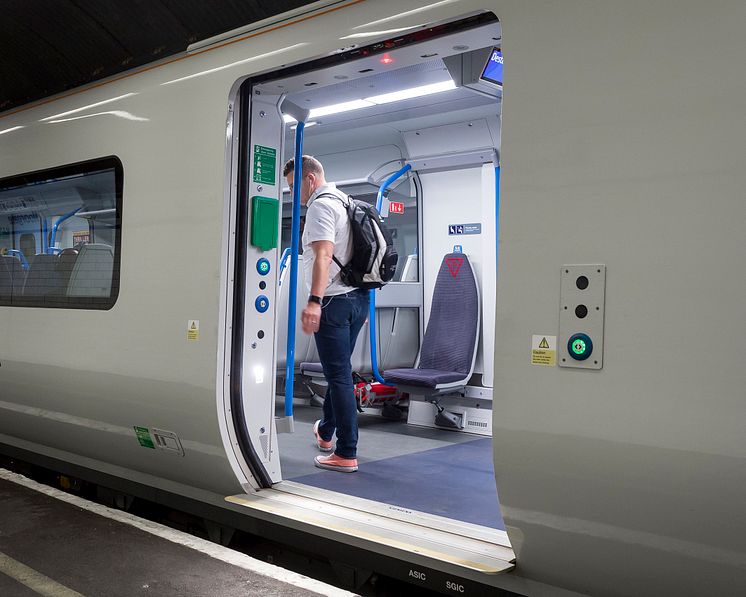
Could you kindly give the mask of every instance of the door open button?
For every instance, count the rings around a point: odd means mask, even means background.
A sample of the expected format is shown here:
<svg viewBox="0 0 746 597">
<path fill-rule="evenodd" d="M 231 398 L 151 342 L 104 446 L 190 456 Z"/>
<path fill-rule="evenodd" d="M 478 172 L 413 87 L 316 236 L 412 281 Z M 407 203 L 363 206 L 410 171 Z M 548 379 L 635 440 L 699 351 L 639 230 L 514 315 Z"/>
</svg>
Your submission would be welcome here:
<svg viewBox="0 0 746 597">
<path fill-rule="evenodd" d="M 591 339 L 588 335 L 581 333 L 572 335 L 568 341 L 568 354 L 574 359 L 580 361 L 586 360 L 592 354 L 593 348 L 593 343 Z"/>
</svg>

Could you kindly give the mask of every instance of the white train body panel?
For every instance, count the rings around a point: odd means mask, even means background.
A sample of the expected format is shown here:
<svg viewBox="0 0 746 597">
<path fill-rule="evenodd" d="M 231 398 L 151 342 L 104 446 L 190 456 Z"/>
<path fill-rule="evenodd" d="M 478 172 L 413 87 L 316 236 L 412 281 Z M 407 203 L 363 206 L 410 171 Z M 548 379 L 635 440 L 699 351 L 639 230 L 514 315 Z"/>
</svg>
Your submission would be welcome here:
<svg viewBox="0 0 746 597">
<path fill-rule="evenodd" d="M 114 308 L 102 311 L 0 307 L 0 441 L 188 495 L 217 500 L 253 483 L 239 462 L 226 413 L 225 348 L 230 327 L 232 155 L 231 103 L 243 78 L 327 55 L 348 43 L 340 40 L 367 23 L 424 7 L 376 26 L 381 29 L 452 20 L 487 8 L 500 18 L 507 61 L 501 145 L 500 214 L 493 417 L 495 471 L 504 515 L 518 561 L 505 586 L 537 594 L 540 586 L 596 595 L 733 595 L 746 589 L 746 530 L 742 511 L 746 498 L 746 385 L 741 348 L 746 335 L 743 221 L 746 217 L 746 120 L 743 116 L 743 2 L 579 2 L 377 0 L 348 4 L 335 11 L 176 60 L 172 60 L 0 116 L 0 178 L 115 155 L 124 169 L 120 292 Z M 588 371 L 530 365 L 531 335 L 557 333 L 560 265 L 596 262 L 607 266 L 604 369 Z M 139 447 L 132 429 L 137 425 L 177 432 L 187 456 Z M 41 119 L 123 96 L 84 113 L 114 112 L 55 123 Z M 187 340 L 187 321 L 200 320 L 199 340 Z"/>
</svg>

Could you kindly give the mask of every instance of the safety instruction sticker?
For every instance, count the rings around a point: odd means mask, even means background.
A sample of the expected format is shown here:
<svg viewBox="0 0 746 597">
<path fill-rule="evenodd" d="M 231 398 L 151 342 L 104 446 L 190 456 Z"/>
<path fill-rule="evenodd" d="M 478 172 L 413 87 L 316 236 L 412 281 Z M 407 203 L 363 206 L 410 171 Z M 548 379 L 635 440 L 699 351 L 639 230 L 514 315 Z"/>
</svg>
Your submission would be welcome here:
<svg viewBox="0 0 746 597">
<path fill-rule="evenodd" d="M 139 443 L 143 447 L 148 448 L 155 449 L 155 446 L 151 436 L 148 428 L 143 427 L 133 426 Z"/>
<path fill-rule="evenodd" d="M 187 329 L 187 340 L 194 341 L 199 340 L 199 320 L 188 320 Z"/>
<path fill-rule="evenodd" d="M 259 145 L 254 145 L 253 174 L 252 180 L 256 183 L 275 185 L 276 161 L 276 149 Z"/>
<path fill-rule="evenodd" d="M 532 335 L 531 365 L 556 366 L 556 336 L 546 335 Z"/>
<path fill-rule="evenodd" d="M 481 223 L 470 223 L 466 224 L 448 224 L 448 235 L 477 235 L 482 233 L 482 228 Z"/>
</svg>

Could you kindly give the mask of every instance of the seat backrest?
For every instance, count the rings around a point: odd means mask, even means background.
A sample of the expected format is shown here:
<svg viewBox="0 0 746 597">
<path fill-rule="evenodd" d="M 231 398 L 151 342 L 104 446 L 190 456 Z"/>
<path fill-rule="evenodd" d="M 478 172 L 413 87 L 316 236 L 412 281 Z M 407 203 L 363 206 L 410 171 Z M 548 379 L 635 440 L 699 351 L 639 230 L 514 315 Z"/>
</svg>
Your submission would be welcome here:
<svg viewBox="0 0 746 597">
<path fill-rule="evenodd" d="M 418 368 L 457 372 L 468 376 L 473 370 L 477 347 L 480 318 L 480 302 L 477 282 L 474 271 L 466 254 L 462 253 L 452 253 L 445 256 L 441 263 L 434 289 L 431 310 L 421 350 Z"/>
<path fill-rule="evenodd" d="M 3 257 L 10 273 L 10 277 L 12 282 L 13 297 L 20 297 L 23 293 L 23 285 L 26 280 L 26 271 L 21 264 L 21 260 L 14 257 Z"/>
<path fill-rule="evenodd" d="M 12 296 L 12 279 L 11 274 L 6 263 L 7 257 L 3 256 L 0 259 L 0 300 L 9 300 Z"/>
<path fill-rule="evenodd" d="M 57 258 L 57 264 L 56 268 L 60 276 L 62 286 L 66 290 L 73 270 L 79 254 L 79 250 L 74 248 L 66 248 L 61 251 Z"/>
<path fill-rule="evenodd" d="M 23 268 L 19 259 L 11 256 L 0 256 L 0 261 L 2 261 L 4 268 L 0 267 L 9 273 L 6 279 L 7 286 L 0 287 L 0 293 L 5 300 L 15 297 L 20 297 L 22 294 L 26 273 Z"/>
<path fill-rule="evenodd" d="M 403 269 L 402 267 L 401 282 L 414 282 L 418 281 L 418 254 L 411 254 L 407 256 Z"/>
<path fill-rule="evenodd" d="M 288 309 L 291 291 L 290 284 L 291 278 L 289 268 L 284 271 L 283 284 L 278 288 L 277 303 L 277 328 L 276 332 L 277 350 L 277 371 L 284 374 L 287 361 Z M 294 323 L 295 329 L 295 351 L 294 360 L 296 365 L 308 360 L 312 345 L 315 345 L 313 336 L 304 334 L 301 323 L 301 313 L 306 305 L 309 292 L 305 279 L 301 261 L 299 261 L 299 268 L 296 287 L 296 315 Z"/>
<path fill-rule="evenodd" d="M 31 259 L 23 288 L 23 296 L 30 298 L 64 294 L 65 290 L 62 284 L 60 276 L 56 268 L 58 260 L 57 255 L 45 254 L 38 254 Z"/>
<path fill-rule="evenodd" d="M 81 249 L 72 271 L 67 289 L 67 296 L 74 297 L 109 297 L 111 293 L 113 269 L 113 251 L 111 246 L 103 244 L 84 244 Z"/>
</svg>

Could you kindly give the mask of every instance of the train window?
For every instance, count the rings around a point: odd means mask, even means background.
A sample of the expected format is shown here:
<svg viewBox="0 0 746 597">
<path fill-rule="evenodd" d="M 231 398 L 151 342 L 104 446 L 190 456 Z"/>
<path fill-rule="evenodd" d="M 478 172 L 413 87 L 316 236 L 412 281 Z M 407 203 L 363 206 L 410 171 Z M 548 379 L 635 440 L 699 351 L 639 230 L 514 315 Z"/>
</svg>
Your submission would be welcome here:
<svg viewBox="0 0 746 597">
<path fill-rule="evenodd" d="M 123 175 L 121 163 L 115 156 L 12 177 L 0 180 L 0 306 L 94 309 L 110 309 L 116 301 L 119 289 L 119 276 Z"/>
</svg>

